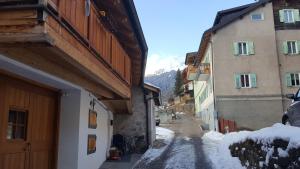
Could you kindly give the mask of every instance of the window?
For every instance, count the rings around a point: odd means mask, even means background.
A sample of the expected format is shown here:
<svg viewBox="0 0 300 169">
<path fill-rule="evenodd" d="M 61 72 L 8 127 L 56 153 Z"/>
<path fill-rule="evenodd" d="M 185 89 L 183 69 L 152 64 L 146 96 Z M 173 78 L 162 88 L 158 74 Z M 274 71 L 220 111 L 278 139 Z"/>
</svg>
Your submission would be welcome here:
<svg viewBox="0 0 300 169">
<path fill-rule="evenodd" d="M 251 15 L 251 20 L 255 21 L 259 21 L 264 20 L 264 17 L 262 13 L 255 13 Z"/>
<path fill-rule="evenodd" d="M 287 54 L 294 55 L 299 53 L 299 49 L 300 41 L 287 41 L 285 42 L 284 43 L 284 47 L 283 45 L 284 53 L 285 54 Z"/>
<path fill-rule="evenodd" d="M 242 88 L 256 88 L 257 86 L 257 81 L 256 74 L 252 74 L 251 73 L 247 74 L 236 74 L 235 77 L 235 81 L 236 87 L 237 89 Z"/>
<path fill-rule="evenodd" d="M 238 43 L 239 55 L 247 55 L 248 53 L 247 47 L 247 43 L 243 42 L 240 42 Z"/>
<path fill-rule="evenodd" d="M 297 94 L 297 98 L 300 98 L 300 89 Z"/>
<path fill-rule="evenodd" d="M 286 79 L 288 88 L 289 87 L 296 87 L 300 86 L 300 74 L 298 73 L 288 73 Z"/>
<path fill-rule="evenodd" d="M 293 23 L 294 21 L 293 10 L 284 10 L 284 22 L 287 23 Z"/>
<path fill-rule="evenodd" d="M 10 140 L 20 139 L 24 140 L 26 139 L 27 121 L 27 111 L 11 110 L 10 109 L 8 118 L 7 135 L 7 139 Z"/>
<path fill-rule="evenodd" d="M 298 53 L 297 50 L 297 42 L 295 41 L 289 41 L 287 42 L 288 50 L 289 55 L 290 54 L 294 54 Z"/>
<path fill-rule="evenodd" d="M 252 42 L 235 42 L 234 45 L 234 55 L 237 56 L 253 55 L 254 55 L 255 51 L 254 53 L 254 43 Z"/>
<path fill-rule="evenodd" d="M 244 88 L 250 88 L 250 78 L 249 74 L 244 74 L 242 75 L 241 76 L 241 87 Z"/>
<path fill-rule="evenodd" d="M 282 9 L 284 10 L 280 10 L 279 13 L 280 18 L 280 22 L 287 23 L 294 23 L 298 21 L 300 21 L 299 9 Z"/>
</svg>

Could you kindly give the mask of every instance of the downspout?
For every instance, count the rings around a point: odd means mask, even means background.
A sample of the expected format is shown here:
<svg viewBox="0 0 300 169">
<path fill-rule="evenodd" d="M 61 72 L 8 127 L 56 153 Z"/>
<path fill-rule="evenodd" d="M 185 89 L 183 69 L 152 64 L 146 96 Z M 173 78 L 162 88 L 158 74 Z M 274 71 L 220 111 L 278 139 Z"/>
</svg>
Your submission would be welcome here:
<svg viewBox="0 0 300 169">
<path fill-rule="evenodd" d="M 144 102 L 146 109 L 146 139 L 147 147 L 151 146 L 150 145 L 149 141 L 150 137 L 149 132 L 149 110 L 148 101 L 146 97 L 146 91 L 143 85 L 142 87 L 144 98 Z"/>
<path fill-rule="evenodd" d="M 212 80 L 213 90 L 214 106 L 214 110 L 216 113 L 216 117 L 218 121 L 219 119 L 219 113 L 216 106 L 216 102 L 215 87 L 215 77 L 213 71 L 214 73 L 214 50 L 212 40 L 212 36 L 211 39 L 209 43 L 210 43 L 211 47 L 211 64 L 212 62 L 211 70 Z M 217 132 L 218 130 L 218 128 L 214 128 L 216 129 Z"/>
</svg>

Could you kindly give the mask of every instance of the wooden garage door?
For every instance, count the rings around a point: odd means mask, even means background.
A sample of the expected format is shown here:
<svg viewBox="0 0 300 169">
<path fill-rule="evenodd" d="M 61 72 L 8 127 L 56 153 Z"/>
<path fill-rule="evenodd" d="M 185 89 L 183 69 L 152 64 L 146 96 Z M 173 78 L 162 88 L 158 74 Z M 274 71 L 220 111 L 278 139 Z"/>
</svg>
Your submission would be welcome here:
<svg viewBox="0 0 300 169">
<path fill-rule="evenodd" d="M 26 82 L 5 76 L 0 74 L 0 144 L 0 169 L 55 169 L 55 156 L 56 150 L 55 146 L 56 132 L 57 96 L 55 92 L 30 84 Z"/>
</svg>

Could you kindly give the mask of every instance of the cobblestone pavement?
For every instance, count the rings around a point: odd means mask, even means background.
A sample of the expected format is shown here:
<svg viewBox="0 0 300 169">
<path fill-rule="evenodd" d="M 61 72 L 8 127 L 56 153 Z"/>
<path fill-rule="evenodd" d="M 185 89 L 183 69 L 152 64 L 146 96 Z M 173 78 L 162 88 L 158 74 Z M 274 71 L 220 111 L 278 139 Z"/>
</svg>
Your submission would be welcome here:
<svg viewBox="0 0 300 169">
<path fill-rule="evenodd" d="M 169 124 L 162 124 L 161 127 L 167 128 L 175 132 L 175 137 L 171 144 L 161 156 L 155 160 L 149 163 L 146 163 L 142 161 L 137 165 L 136 165 L 135 169 L 208 169 L 212 168 L 210 162 L 206 159 L 205 154 L 202 147 L 203 146 L 201 137 L 202 137 L 204 133 L 200 127 L 200 122 L 198 121 L 190 115 L 186 114 L 187 115 L 180 115 L 178 119 Z"/>
</svg>

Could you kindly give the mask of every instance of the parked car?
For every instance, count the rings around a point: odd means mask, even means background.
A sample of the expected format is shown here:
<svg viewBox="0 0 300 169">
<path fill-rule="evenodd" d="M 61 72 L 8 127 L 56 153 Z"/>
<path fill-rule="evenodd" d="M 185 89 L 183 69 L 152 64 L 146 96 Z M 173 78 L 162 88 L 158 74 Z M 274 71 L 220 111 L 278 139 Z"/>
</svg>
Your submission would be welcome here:
<svg viewBox="0 0 300 169">
<path fill-rule="evenodd" d="M 288 94 L 287 97 L 288 98 L 293 100 L 293 103 L 288 107 L 287 112 L 283 115 L 282 119 L 282 123 L 285 124 L 288 122 L 289 122 L 289 124 L 293 126 L 300 127 L 300 88 L 296 94 Z"/>
<path fill-rule="evenodd" d="M 160 124 L 160 119 L 159 118 L 155 118 L 156 124 L 156 126 L 159 126 Z"/>
</svg>

